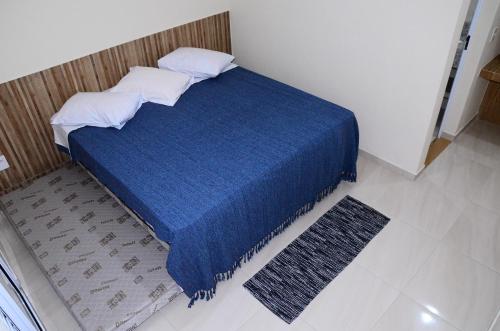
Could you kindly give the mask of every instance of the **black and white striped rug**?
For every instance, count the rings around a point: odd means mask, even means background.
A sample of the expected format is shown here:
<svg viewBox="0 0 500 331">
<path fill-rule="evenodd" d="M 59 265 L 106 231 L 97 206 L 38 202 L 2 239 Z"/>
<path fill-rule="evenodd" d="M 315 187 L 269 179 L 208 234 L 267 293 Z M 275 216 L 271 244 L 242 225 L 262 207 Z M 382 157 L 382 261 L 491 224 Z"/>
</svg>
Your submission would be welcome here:
<svg viewBox="0 0 500 331">
<path fill-rule="evenodd" d="M 262 269 L 249 280 L 244 285 L 259 301 L 276 315 L 288 323 L 296 319 L 307 306 L 361 251 L 383 228 L 389 222 L 389 218 L 383 215 L 374 209 L 347 195 L 315 223 L 275 257 Z"/>
</svg>

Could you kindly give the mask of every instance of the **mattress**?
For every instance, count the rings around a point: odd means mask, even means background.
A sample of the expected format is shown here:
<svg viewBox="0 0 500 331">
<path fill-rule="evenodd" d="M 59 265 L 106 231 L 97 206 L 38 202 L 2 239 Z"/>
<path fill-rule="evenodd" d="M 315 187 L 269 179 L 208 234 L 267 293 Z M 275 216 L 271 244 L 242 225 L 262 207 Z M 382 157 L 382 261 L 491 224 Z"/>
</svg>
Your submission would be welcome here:
<svg viewBox="0 0 500 331">
<path fill-rule="evenodd" d="M 11 222 L 37 261 L 58 294 L 63 300 L 83 330 L 101 331 L 108 330 L 132 330 L 180 294 L 182 290 L 169 275 L 165 267 L 169 249 L 162 245 L 138 223 L 79 166 L 69 166 L 38 179 L 29 186 L 1 197 L 1 202 Z"/>
<path fill-rule="evenodd" d="M 193 301 L 199 298 L 212 298 L 217 281 L 230 277 L 239 265 L 262 247 L 270 239 L 337 186 L 341 180 L 355 181 L 358 146 L 358 130 L 355 116 L 349 110 L 243 68 L 238 67 L 211 79 L 193 85 L 179 100 L 173 108 L 147 102 L 121 130 L 85 127 L 69 133 L 69 144 L 72 158 L 81 163 L 125 204 L 153 227 L 157 237 L 171 246 L 167 267 L 171 275 Z"/>
</svg>

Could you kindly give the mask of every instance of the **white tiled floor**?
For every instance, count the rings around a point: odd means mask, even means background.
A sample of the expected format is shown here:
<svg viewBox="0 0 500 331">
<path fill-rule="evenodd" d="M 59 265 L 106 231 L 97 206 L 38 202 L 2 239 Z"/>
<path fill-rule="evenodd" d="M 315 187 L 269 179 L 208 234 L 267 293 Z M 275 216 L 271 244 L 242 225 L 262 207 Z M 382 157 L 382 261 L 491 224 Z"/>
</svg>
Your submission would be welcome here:
<svg viewBox="0 0 500 331">
<path fill-rule="evenodd" d="M 346 331 L 357 330 L 395 331 L 404 330 L 475 331 L 500 331 L 500 320 L 493 325 L 500 308 L 500 127 L 482 122 L 474 122 L 429 168 L 415 181 L 408 180 L 396 172 L 361 155 L 358 166 L 359 179 L 357 184 L 344 183 L 332 194 L 275 239 L 248 263 L 237 271 L 233 279 L 219 284 L 216 297 L 210 303 L 200 302 L 191 309 L 187 309 L 188 298 L 181 297 L 146 321 L 138 330 L 212 330 L 237 331 L 260 330 Z M 242 284 L 346 194 L 350 194 L 391 217 L 391 222 L 343 272 L 312 302 L 295 322 L 288 325 L 268 311 L 243 288 Z M 17 270 L 23 279 L 49 330 L 73 330 L 76 325 L 9 226 L 2 220 L 0 224 L 0 239 L 10 252 Z"/>
</svg>

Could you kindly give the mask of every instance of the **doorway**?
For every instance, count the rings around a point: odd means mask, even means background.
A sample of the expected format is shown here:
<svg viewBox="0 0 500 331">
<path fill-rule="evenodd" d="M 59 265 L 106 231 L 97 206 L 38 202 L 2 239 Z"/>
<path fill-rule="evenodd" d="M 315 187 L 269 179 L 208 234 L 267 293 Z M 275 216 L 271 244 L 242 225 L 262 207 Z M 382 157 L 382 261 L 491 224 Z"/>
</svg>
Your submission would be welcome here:
<svg viewBox="0 0 500 331">
<path fill-rule="evenodd" d="M 433 133 L 433 140 L 430 146 L 425 162 L 425 166 L 428 166 L 451 142 L 450 140 L 439 136 L 440 134 L 441 128 L 455 81 L 457 76 L 460 71 L 460 67 L 462 62 L 462 57 L 468 48 L 470 40 L 471 29 L 474 28 L 473 23 L 478 7 L 479 0 L 471 0 L 466 16 L 459 41 L 457 47 L 452 67 L 451 68 L 444 96 L 443 97 L 439 113 Z"/>
</svg>

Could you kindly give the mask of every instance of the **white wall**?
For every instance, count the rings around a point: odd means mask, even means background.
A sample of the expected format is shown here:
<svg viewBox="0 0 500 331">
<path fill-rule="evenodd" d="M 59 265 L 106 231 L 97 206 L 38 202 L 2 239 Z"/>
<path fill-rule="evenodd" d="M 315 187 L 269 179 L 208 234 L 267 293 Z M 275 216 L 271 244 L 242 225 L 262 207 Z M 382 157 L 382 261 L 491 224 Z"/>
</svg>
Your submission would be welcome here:
<svg viewBox="0 0 500 331">
<path fill-rule="evenodd" d="M 487 88 L 488 82 L 479 76 L 481 69 L 497 55 L 500 53 L 500 35 L 492 42 L 489 40 L 494 26 L 500 26 L 500 2 L 497 0 L 481 0 L 479 5 L 476 18 L 474 20 L 471 32 L 471 40 L 468 50 L 464 52 L 460 68 L 444 118 L 441 130 L 448 135 L 455 136 L 470 122 L 479 111 L 482 100 Z"/>
<path fill-rule="evenodd" d="M 367 0 L 318 0 L 311 2 L 300 0 L 231 0 L 231 19 L 233 52 L 241 65 L 310 92 L 354 111 L 360 124 L 360 148 L 412 174 L 418 173 L 422 166 L 438 112 L 455 49 L 468 6 L 469 0 L 420 0 L 416 1 L 398 0 L 371 1 Z"/>
<path fill-rule="evenodd" d="M 103 1 L 91 0 L 77 2 L 64 0 L 1 0 L 0 8 L 0 83 L 26 75 L 100 50 L 203 17 L 231 9 L 232 37 L 234 51 L 238 62 L 249 68 L 303 89 L 353 110 L 359 119 L 361 138 L 361 148 L 413 174 L 420 170 L 440 103 L 448 69 L 451 65 L 454 47 L 461 29 L 459 21 L 464 18 L 469 0 L 421 0 L 417 1 L 397 0 L 374 1 L 364 0 L 317 0 L 313 2 L 298 0 L 112 0 Z"/>
<path fill-rule="evenodd" d="M 0 0 L 0 83 L 42 70 L 122 43 L 227 10 L 229 0 L 89 0 L 84 1 L 62 0 Z"/>
</svg>

